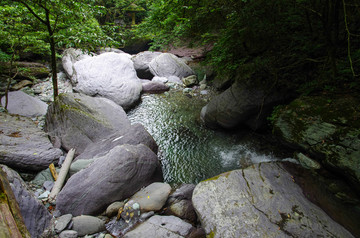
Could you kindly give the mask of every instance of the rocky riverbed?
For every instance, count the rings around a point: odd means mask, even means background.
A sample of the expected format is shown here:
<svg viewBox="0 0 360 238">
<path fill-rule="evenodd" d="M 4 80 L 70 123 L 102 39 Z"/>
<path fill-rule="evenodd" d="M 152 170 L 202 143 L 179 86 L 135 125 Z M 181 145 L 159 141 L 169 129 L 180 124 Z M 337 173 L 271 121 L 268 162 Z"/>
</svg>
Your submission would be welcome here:
<svg viewBox="0 0 360 238">
<path fill-rule="evenodd" d="M 0 157 L 1 167 L 11 188 L 3 192 L 15 196 L 25 225 L 31 237 L 244 237 L 296 237 L 307 236 L 354 237 L 351 233 L 333 220 L 321 209 L 307 199 L 285 164 L 278 162 L 261 163 L 224 173 L 196 184 L 170 185 L 163 181 L 162 163 L 158 156 L 158 144 L 141 123 L 131 123 L 127 115 L 128 111 L 139 103 L 143 92 L 161 93 L 171 90 L 179 91 L 190 97 L 197 96 L 208 102 L 210 95 L 205 80 L 192 76 L 196 73 L 187 65 L 185 60 L 168 53 L 143 52 L 133 56 L 115 50 L 98 55 L 87 55 L 75 49 L 68 49 L 64 54 L 62 62 L 66 74 L 60 74 L 59 80 L 60 96 L 53 102 L 50 80 L 41 80 L 30 88 L 24 90 L 27 94 L 16 90 L 10 94 L 9 113 L 0 112 Z M 50 199 L 49 195 L 56 182 L 48 166 L 54 163 L 59 173 L 67 152 L 72 148 L 76 150 L 65 185 L 55 199 Z M 243 113 L 247 118 L 248 123 L 254 113 Z M 213 117 L 203 114 L 207 123 Z M 30 171 L 37 176 L 24 176 Z M 215 124 L 221 124 L 224 120 L 220 118 Z"/>
</svg>

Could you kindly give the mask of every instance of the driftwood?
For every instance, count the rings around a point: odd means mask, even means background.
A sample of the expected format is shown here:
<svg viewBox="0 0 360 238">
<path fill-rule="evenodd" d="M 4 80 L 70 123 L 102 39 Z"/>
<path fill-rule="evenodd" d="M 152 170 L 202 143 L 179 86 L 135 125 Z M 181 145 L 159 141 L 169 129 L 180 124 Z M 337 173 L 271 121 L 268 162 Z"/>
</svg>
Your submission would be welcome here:
<svg viewBox="0 0 360 238">
<path fill-rule="evenodd" d="M 56 181 L 58 177 L 58 174 L 53 163 L 52 162 L 49 166 L 49 168 L 53 178 L 54 178 L 54 181 Z"/>
<path fill-rule="evenodd" d="M 55 200 L 55 199 L 57 195 L 60 191 L 64 183 L 71 164 L 74 157 L 75 151 L 75 149 L 71 149 L 69 150 L 64 162 L 63 163 L 61 168 L 57 179 L 49 196 L 50 201 L 51 200 Z"/>
</svg>

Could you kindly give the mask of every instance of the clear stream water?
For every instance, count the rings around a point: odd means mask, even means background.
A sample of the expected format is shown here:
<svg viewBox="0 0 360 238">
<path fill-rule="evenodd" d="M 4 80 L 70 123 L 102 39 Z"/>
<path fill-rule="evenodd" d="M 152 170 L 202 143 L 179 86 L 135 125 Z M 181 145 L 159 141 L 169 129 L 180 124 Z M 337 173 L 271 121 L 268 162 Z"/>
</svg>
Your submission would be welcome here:
<svg viewBox="0 0 360 238">
<path fill-rule="evenodd" d="M 143 124 L 148 131 L 153 136 L 159 147 L 159 157 L 162 163 L 164 176 L 165 181 L 169 183 L 197 183 L 203 180 L 227 171 L 247 166 L 256 163 L 273 160 L 278 160 L 270 153 L 258 153 L 253 147 L 252 139 L 245 139 L 237 133 L 210 130 L 203 125 L 200 120 L 200 113 L 201 109 L 206 103 L 204 99 L 198 96 L 190 97 L 183 94 L 182 91 L 171 91 L 165 94 L 159 94 L 143 95 L 141 103 L 134 109 L 127 114 L 132 123 L 137 122 Z"/>
</svg>

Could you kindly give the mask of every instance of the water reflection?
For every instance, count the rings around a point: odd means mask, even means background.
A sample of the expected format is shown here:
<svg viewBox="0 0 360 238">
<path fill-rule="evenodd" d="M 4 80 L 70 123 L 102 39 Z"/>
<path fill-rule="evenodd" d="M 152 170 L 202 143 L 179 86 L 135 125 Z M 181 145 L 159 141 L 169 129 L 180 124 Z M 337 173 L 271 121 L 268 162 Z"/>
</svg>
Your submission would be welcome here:
<svg viewBox="0 0 360 238">
<path fill-rule="evenodd" d="M 198 97 L 186 97 L 180 92 L 173 91 L 169 93 L 160 95 L 144 95 L 141 104 L 127 114 L 133 123 L 137 122 L 143 124 L 156 141 L 160 148 L 159 157 L 162 163 L 165 181 L 171 183 L 197 183 L 202 180 L 219 174 L 223 172 L 247 166 L 251 164 L 265 161 L 276 160 L 271 156 L 257 154 L 251 147 L 251 143 L 244 141 L 238 136 L 223 132 L 209 130 L 200 123 L 199 113 L 201 109 L 206 103 L 204 100 Z"/>
</svg>

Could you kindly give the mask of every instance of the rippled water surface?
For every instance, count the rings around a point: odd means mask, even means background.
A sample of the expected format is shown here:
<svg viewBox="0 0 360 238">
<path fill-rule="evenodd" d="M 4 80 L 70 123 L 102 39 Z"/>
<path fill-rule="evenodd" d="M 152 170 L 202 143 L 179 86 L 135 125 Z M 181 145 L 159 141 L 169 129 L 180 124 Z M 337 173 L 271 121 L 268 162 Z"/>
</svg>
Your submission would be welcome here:
<svg viewBox="0 0 360 238">
<path fill-rule="evenodd" d="M 272 160 L 275 159 L 270 155 L 257 154 L 251 147 L 251 143 L 242 139 L 241 136 L 223 132 L 210 130 L 206 128 L 201 124 L 199 116 L 201 109 L 206 103 L 204 100 L 198 97 L 190 97 L 186 96 L 180 92 L 173 91 L 169 93 L 158 95 L 143 95 L 141 104 L 127 114 L 133 123 L 137 122 L 143 124 L 150 134 L 152 135 L 159 146 L 159 156 L 162 162 L 165 181 L 172 183 L 196 183 L 202 180 L 219 174 L 223 172 L 242 167 L 254 163 Z"/>
</svg>

